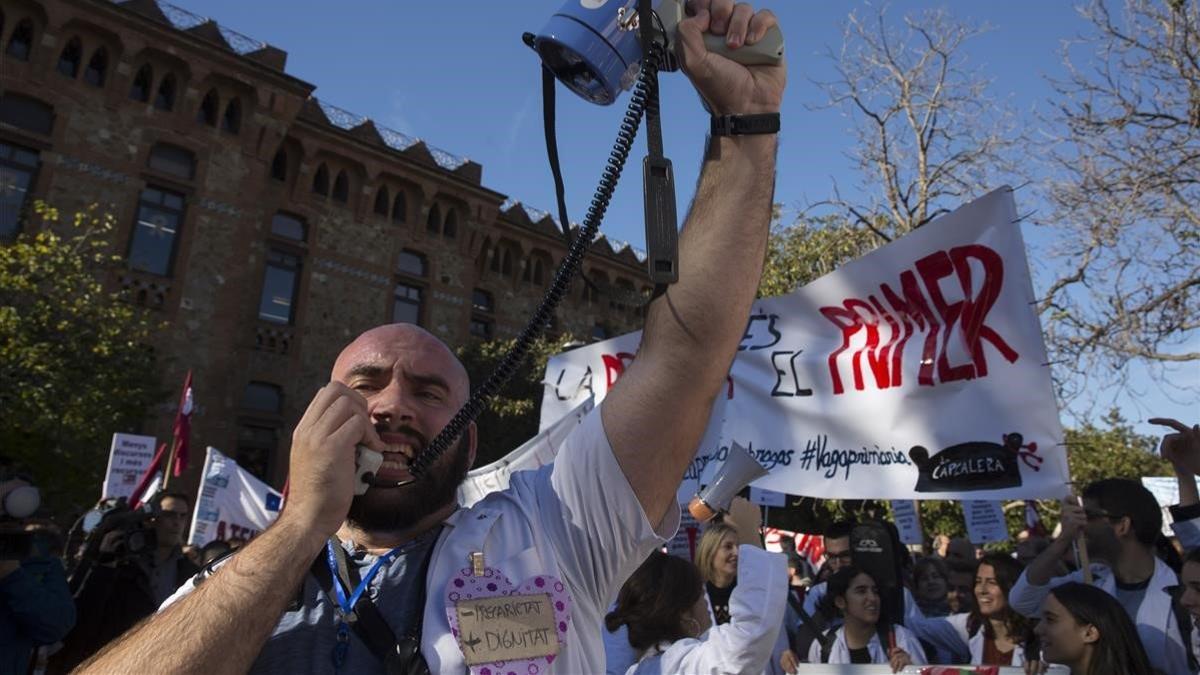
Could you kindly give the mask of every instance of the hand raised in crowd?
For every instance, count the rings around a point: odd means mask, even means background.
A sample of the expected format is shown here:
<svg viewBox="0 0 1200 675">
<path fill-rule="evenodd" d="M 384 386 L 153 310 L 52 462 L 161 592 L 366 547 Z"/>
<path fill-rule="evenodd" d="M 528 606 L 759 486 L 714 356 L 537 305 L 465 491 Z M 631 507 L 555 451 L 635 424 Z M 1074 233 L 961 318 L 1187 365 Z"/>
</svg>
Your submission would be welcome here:
<svg viewBox="0 0 1200 675">
<path fill-rule="evenodd" d="M 905 651 L 898 647 L 894 647 L 889 650 L 889 663 L 893 673 L 898 672 L 907 666 L 913 663 L 910 655 Z"/>
<path fill-rule="evenodd" d="M 757 43 L 777 22 L 775 15 L 768 10 L 754 11 L 749 5 L 728 0 L 688 0 L 686 7 L 687 16 L 678 26 L 677 54 L 682 67 L 713 115 L 772 113 L 780 111 L 786 79 L 786 67 L 783 61 L 776 65 L 745 66 L 708 50 L 703 41 L 704 32 L 726 36 L 726 45 L 732 49 Z"/>
<path fill-rule="evenodd" d="M 762 524 L 761 509 L 750 501 L 742 497 L 735 497 L 731 502 L 728 513 L 723 521 L 734 527 L 738 534 L 738 543 L 762 548 L 761 528 Z"/>
<path fill-rule="evenodd" d="M 376 432 L 369 418 L 366 398 L 339 382 L 329 382 L 314 398 L 294 431 L 289 471 L 289 496 L 281 518 L 302 518 L 305 524 L 327 536 L 335 533 L 347 516 L 354 493 L 355 473 L 355 446 L 360 443 L 380 452 L 388 449 Z"/>
<path fill-rule="evenodd" d="M 1163 458 L 1171 462 L 1178 472 L 1200 475 L 1200 425 L 1196 425 L 1190 428 L 1182 422 L 1168 418 L 1149 418 L 1148 423 L 1172 428 L 1175 432 L 1164 435 L 1160 445 L 1160 452 Z"/>
<path fill-rule="evenodd" d="M 1078 502 L 1076 497 L 1072 496 L 1063 499 L 1060 515 L 1061 533 L 1060 537 L 1067 540 L 1073 540 L 1081 534 L 1087 524 L 1087 516 L 1085 510 Z"/>
</svg>

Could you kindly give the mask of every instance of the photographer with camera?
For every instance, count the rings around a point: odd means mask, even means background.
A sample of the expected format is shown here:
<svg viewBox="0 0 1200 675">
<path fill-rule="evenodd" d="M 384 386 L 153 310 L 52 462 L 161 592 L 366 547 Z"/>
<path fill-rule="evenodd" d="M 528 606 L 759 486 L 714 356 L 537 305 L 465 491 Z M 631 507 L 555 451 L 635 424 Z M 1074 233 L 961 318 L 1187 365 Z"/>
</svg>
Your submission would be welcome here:
<svg viewBox="0 0 1200 675">
<path fill-rule="evenodd" d="M 72 573 L 71 584 L 79 617 L 78 625 L 65 642 L 63 649 L 51 658 L 52 671 L 66 672 L 93 654 L 144 618 L 154 613 L 163 601 L 199 569 L 183 555 L 181 546 L 187 526 L 190 509 L 187 497 L 178 493 L 161 493 L 151 500 L 148 509 L 128 509 L 123 500 L 100 505 L 103 517 L 84 543 L 78 565 Z"/>
<path fill-rule="evenodd" d="M 37 646 L 56 643 L 64 637 L 75 623 L 75 610 L 60 561 L 48 555 L 43 543 L 29 529 L 26 519 L 36 511 L 40 503 L 40 495 L 31 482 L 22 477 L 0 478 L 0 673 L 27 673 L 31 655 Z"/>
<path fill-rule="evenodd" d="M 276 521 L 199 585 L 187 583 L 171 604 L 85 665 L 80 672 L 244 672 L 441 673 L 492 672 L 496 662 L 522 662 L 521 673 L 582 673 L 603 668 L 600 621 L 623 582 L 678 528 L 677 488 L 696 451 L 745 329 L 761 274 L 771 219 L 777 126 L 751 123 L 766 118 L 777 122 L 787 73 L 784 64 L 744 65 L 706 48 L 706 32 L 733 51 L 758 42 L 776 25 L 774 16 L 728 0 L 693 0 L 677 30 L 677 55 L 713 119 L 696 195 L 679 239 L 679 278 L 649 303 L 639 353 L 604 400 L 566 437 L 553 464 L 512 475 L 510 487 L 460 509 L 455 494 L 475 455 L 478 440 L 473 422 L 411 482 L 410 467 L 469 397 L 467 372 L 450 348 L 430 333 L 410 324 L 385 325 L 365 332 L 344 349 L 333 365 L 330 382 L 314 398 L 292 435 L 289 500 Z M 369 490 L 357 497 L 356 447 L 359 443 L 384 456 Z M 551 619 L 532 631 L 514 629 L 510 617 Z M 509 588 L 546 589 L 501 599 L 494 595 Z M 721 125 L 734 117 L 738 122 L 733 132 Z"/>
</svg>

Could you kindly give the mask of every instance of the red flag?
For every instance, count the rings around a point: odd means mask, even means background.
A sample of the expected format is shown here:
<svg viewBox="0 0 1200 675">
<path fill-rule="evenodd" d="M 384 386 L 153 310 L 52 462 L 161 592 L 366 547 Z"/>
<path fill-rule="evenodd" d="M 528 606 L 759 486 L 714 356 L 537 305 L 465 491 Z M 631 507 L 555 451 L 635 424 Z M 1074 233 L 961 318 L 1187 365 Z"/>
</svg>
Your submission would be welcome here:
<svg viewBox="0 0 1200 675">
<path fill-rule="evenodd" d="M 190 433 L 190 417 L 192 413 L 194 404 L 192 386 L 192 373 L 190 369 L 186 377 L 173 430 L 173 455 L 175 459 L 172 476 L 178 477 L 186 470 L 188 463 L 188 449 Z"/>
<path fill-rule="evenodd" d="M 155 476 L 160 470 L 165 458 L 166 448 L 166 443 L 162 443 L 158 448 L 150 464 L 140 478 L 138 483 L 130 495 L 127 501 L 131 508 L 138 508 L 141 504 L 144 493 L 153 481 Z"/>
</svg>

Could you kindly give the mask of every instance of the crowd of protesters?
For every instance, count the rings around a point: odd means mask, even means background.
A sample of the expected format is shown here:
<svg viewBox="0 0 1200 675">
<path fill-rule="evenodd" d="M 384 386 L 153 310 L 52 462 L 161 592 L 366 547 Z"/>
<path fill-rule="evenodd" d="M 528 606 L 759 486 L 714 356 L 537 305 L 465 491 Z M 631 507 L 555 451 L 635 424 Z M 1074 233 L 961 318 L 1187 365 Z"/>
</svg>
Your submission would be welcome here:
<svg viewBox="0 0 1200 675">
<path fill-rule="evenodd" d="M 215 540 L 200 548 L 183 544 L 190 518 L 190 498 L 179 492 L 160 492 L 139 510 L 106 499 L 94 512 L 96 519 L 82 536 L 72 537 L 47 519 L 13 517 L 4 509 L 7 495 L 34 485 L 28 474 L 0 461 L 0 675 L 35 673 L 67 673 L 144 618 L 153 614 L 176 589 L 206 566 L 234 551 L 243 542 Z"/>
<path fill-rule="evenodd" d="M 1085 487 L 1081 503 L 1063 502 L 1059 537 L 1023 544 L 1019 556 L 982 554 L 967 542 L 941 540 L 930 555 L 914 558 L 879 518 L 829 525 L 823 565 L 763 550 L 758 514 L 741 502 L 702 535 L 694 561 L 668 555 L 660 548 L 679 527 L 678 483 L 702 439 L 716 394 L 723 389 L 756 293 L 771 222 L 777 124 L 786 78 L 785 64 L 740 65 L 704 47 L 705 34 L 722 38 L 731 50 L 760 41 L 776 24 L 774 16 L 728 0 L 695 0 L 677 29 L 676 54 L 713 120 L 696 194 L 680 239 L 680 280 L 648 306 L 639 354 L 601 404 L 564 440 L 552 465 L 511 475 L 509 487 L 461 508 L 455 493 L 478 451 L 477 427 L 467 424 L 440 456 L 422 454 L 469 399 L 467 370 L 443 341 L 417 326 L 398 324 L 368 329 L 346 346 L 292 434 L 288 502 L 273 525 L 235 551 L 224 543 L 186 552 L 181 541 L 191 504 L 185 495 L 161 493 L 146 510 L 110 505 L 79 546 L 64 543 L 66 567 L 45 559 L 53 546 L 26 543 L 27 523 L 17 523 L 0 556 L 0 673 L 53 672 L 318 672 L 369 673 L 494 672 L 459 628 L 464 617 L 486 613 L 454 589 L 529 582 L 546 591 L 527 594 L 527 606 L 555 612 L 557 636 L 510 660 L 538 661 L 521 672 L 722 673 L 794 672 L 806 663 L 885 664 L 893 670 L 930 663 L 1018 666 L 1035 673 L 1048 663 L 1064 664 L 1073 675 L 1197 673 L 1195 621 L 1200 615 L 1200 502 L 1193 475 L 1200 470 L 1200 430 L 1172 421 L 1161 452 L 1177 466 L 1182 490 L 1174 525 L 1185 559 L 1161 543 L 1161 510 L 1137 479 L 1109 479 Z M 356 493 L 358 446 L 384 456 L 367 490 Z M 25 486 L 16 478 L 0 481 L 1 517 L 17 515 L 7 496 Z M 757 117 L 739 133 L 721 132 L 720 118 Z M 51 643 L 57 646 L 47 662 L 30 656 Z M 1086 541 L 1090 564 L 1073 555 Z"/>
</svg>

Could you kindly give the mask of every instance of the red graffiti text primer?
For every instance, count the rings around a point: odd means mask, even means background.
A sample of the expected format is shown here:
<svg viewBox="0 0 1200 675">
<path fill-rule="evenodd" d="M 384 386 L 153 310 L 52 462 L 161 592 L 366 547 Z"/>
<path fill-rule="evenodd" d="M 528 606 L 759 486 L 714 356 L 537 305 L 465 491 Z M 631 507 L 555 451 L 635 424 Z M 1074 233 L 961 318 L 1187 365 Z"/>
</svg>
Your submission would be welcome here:
<svg viewBox="0 0 1200 675">
<path fill-rule="evenodd" d="M 992 249 L 981 245 L 967 245 L 933 253 L 917 261 L 914 269 L 901 272 L 898 292 L 887 284 L 879 284 L 879 295 L 870 295 L 865 299 L 847 297 L 840 306 L 821 307 L 819 311 L 842 331 L 842 345 L 830 354 L 828 361 L 834 394 L 842 394 L 845 390 L 838 364 L 839 357 L 850 348 L 852 337 L 865 331 L 865 345 L 851 354 L 854 390 L 864 391 L 863 362 L 870 372 L 878 389 L 902 386 L 902 355 L 908 341 L 918 330 L 924 333 L 918 377 L 918 385 L 935 386 L 935 362 L 937 382 L 975 379 L 988 375 L 988 366 L 982 343 L 986 340 L 1011 364 L 1020 357 L 997 332 L 984 323 L 1001 291 L 1004 271 L 1002 257 Z M 954 365 L 949 362 L 947 346 L 956 322 L 971 362 Z M 956 276 L 964 299 L 948 303 L 938 282 L 952 275 Z M 978 293 L 973 296 L 971 260 L 983 266 L 983 278 Z M 881 327 L 886 323 L 886 339 L 881 339 Z"/>
<path fill-rule="evenodd" d="M 611 390 L 616 381 L 623 373 L 625 369 L 634 359 L 636 355 L 625 352 L 620 352 L 614 355 L 612 354 L 601 354 L 601 358 L 605 368 L 606 380 L 606 392 Z M 727 399 L 732 399 L 734 395 L 734 385 L 731 376 L 727 376 Z"/>
</svg>

